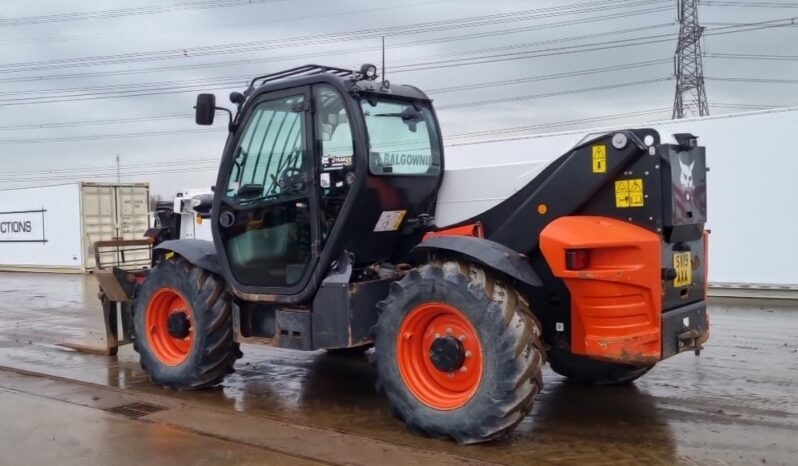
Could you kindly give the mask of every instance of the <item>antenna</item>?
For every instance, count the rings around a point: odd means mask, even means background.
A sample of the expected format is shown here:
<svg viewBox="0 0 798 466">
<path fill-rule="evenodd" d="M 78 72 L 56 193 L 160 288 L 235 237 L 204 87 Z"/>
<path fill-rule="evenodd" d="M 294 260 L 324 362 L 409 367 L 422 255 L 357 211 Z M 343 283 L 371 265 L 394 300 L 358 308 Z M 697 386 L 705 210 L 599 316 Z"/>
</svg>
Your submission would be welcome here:
<svg viewBox="0 0 798 466">
<path fill-rule="evenodd" d="M 676 79 L 676 85 L 672 119 L 679 119 L 688 116 L 702 116 L 709 115 L 709 108 L 704 83 L 701 43 L 700 42 L 704 29 L 699 23 L 698 16 L 698 8 L 699 0 L 677 0 L 678 16 L 680 24 L 678 43 L 674 58 L 674 72 Z"/>
<path fill-rule="evenodd" d="M 388 82 L 386 79 L 385 55 L 385 36 L 382 36 L 382 63 L 381 76 L 384 89 L 388 87 Z"/>
</svg>

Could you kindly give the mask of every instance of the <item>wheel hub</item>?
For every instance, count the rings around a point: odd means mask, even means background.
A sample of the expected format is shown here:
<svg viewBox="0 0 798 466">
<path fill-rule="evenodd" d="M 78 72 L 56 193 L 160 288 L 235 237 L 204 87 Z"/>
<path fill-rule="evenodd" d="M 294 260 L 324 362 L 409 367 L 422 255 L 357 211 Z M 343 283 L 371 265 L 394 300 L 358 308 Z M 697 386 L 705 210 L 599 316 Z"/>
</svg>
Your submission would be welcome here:
<svg viewBox="0 0 798 466">
<path fill-rule="evenodd" d="M 440 302 L 429 302 L 415 306 L 405 317 L 399 329 L 396 342 L 396 357 L 402 379 L 408 389 L 419 401 L 436 410 L 453 410 L 467 404 L 479 388 L 484 368 L 482 347 L 478 333 L 467 315 L 454 306 Z"/>
<path fill-rule="evenodd" d="M 170 336 L 174 338 L 183 339 L 189 335 L 190 331 L 190 322 L 185 311 L 178 311 L 169 315 L 167 319 L 167 330 Z"/>
<path fill-rule="evenodd" d="M 460 369 L 465 361 L 466 357 L 464 348 L 461 342 L 456 338 L 452 336 L 443 336 L 434 339 L 430 349 L 430 357 L 432 362 L 436 369 L 443 372 L 452 372 Z"/>
</svg>

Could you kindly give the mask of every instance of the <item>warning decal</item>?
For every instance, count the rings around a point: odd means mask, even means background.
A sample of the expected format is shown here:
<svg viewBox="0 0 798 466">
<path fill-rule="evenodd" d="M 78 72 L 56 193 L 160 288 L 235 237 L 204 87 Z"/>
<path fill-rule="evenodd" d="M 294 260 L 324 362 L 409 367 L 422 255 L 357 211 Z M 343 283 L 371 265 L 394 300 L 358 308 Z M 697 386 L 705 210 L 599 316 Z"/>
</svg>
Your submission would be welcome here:
<svg viewBox="0 0 798 466">
<path fill-rule="evenodd" d="M 398 230 L 406 214 L 406 210 L 399 210 L 395 211 L 383 211 L 380 216 L 374 228 L 373 232 L 379 232 L 394 231 Z"/>
<path fill-rule="evenodd" d="M 644 207 L 644 187 L 642 179 L 632 179 L 630 180 L 621 180 L 615 182 L 615 190 L 616 208 Z"/>
<path fill-rule="evenodd" d="M 592 173 L 606 173 L 606 166 L 607 162 L 606 157 L 606 145 L 597 145 L 592 147 Z"/>
</svg>

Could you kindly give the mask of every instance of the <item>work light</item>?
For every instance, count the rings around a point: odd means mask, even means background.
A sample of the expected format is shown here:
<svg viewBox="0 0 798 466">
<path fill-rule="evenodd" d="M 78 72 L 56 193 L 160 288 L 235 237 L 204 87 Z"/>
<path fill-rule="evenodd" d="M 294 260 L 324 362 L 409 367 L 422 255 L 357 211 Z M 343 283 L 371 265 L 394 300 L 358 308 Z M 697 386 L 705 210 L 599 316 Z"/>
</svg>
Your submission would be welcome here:
<svg viewBox="0 0 798 466">
<path fill-rule="evenodd" d="M 377 69 L 375 65 L 371 64 L 362 64 L 360 71 L 361 76 L 368 80 L 374 80 L 377 76 Z"/>
</svg>

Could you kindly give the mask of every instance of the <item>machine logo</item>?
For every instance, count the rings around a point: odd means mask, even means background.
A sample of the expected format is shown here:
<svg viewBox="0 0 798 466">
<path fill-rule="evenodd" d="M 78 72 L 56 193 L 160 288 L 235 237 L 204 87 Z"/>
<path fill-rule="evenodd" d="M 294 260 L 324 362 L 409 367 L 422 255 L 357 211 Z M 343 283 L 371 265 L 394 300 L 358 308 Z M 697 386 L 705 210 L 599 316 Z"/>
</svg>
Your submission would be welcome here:
<svg viewBox="0 0 798 466">
<path fill-rule="evenodd" d="M 691 191 L 694 189 L 693 174 L 693 169 L 695 164 L 695 160 L 688 165 L 684 163 L 679 158 L 680 172 L 680 183 L 685 191 Z"/>
</svg>

